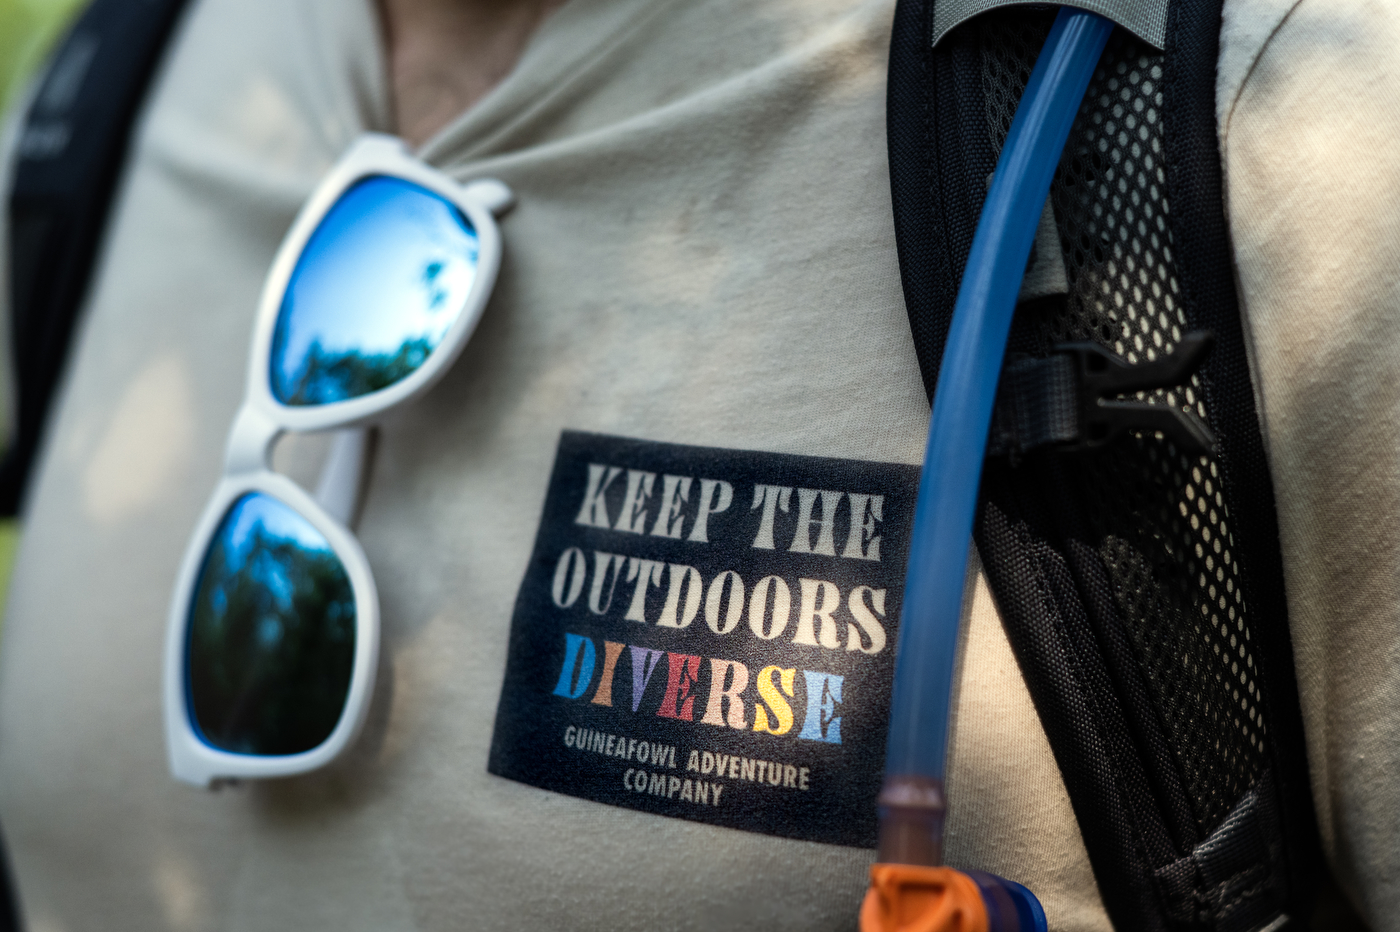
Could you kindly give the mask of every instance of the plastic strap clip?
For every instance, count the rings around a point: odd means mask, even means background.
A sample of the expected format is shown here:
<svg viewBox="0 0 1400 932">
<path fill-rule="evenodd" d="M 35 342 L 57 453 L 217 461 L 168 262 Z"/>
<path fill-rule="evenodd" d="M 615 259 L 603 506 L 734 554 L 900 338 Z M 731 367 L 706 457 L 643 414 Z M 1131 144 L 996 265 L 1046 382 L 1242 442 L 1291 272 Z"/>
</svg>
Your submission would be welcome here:
<svg viewBox="0 0 1400 932">
<path fill-rule="evenodd" d="M 1185 334 L 1171 352 L 1146 363 L 1132 364 L 1094 342 L 1077 342 L 1057 345 L 1049 357 L 1010 356 L 1002 372 L 988 445 L 987 456 L 1008 456 L 1014 464 L 1022 454 L 1046 446 L 1058 452 L 1077 452 L 1103 446 L 1128 430 L 1159 432 L 1189 456 L 1214 453 L 1217 439 L 1205 421 L 1186 408 L 1136 399 L 1121 399 L 1122 395 L 1180 386 L 1188 382 L 1210 351 L 1214 335 L 1204 330 Z"/>
</svg>

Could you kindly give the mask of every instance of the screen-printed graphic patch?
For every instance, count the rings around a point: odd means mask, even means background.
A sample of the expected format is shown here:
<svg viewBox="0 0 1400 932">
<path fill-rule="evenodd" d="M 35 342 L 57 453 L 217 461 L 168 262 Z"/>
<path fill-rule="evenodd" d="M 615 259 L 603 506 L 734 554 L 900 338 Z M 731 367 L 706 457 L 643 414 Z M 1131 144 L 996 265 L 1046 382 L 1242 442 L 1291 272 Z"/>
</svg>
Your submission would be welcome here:
<svg viewBox="0 0 1400 932">
<path fill-rule="evenodd" d="M 871 848 L 875 842 L 876 801 L 883 765 L 896 634 L 918 472 L 913 466 L 684 446 L 565 431 L 561 438 L 535 548 L 515 605 L 505 681 L 496 720 L 488 770 L 498 775 L 561 793 L 638 810 L 793 838 Z"/>
</svg>

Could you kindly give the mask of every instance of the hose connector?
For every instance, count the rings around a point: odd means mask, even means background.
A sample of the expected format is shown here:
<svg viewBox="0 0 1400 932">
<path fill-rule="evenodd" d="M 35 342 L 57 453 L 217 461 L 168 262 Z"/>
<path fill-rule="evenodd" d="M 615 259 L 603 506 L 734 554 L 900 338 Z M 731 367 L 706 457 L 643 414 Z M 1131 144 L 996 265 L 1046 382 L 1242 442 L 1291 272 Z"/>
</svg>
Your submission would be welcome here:
<svg viewBox="0 0 1400 932">
<path fill-rule="evenodd" d="M 861 932 L 1045 932 L 1047 926 L 1044 912 L 1034 895 L 1024 886 L 982 871 L 958 871 L 941 865 L 943 828 L 947 807 L 942 781 L 922 775 L 895 775 L 886 777 L 879 798 L 878 863 L 871 867 L 871 882 L 860 912 Z"/>
<path fill-rule="evenodd" d="M 870 870 L 871 881 L 860 911 L 860 932 L 1047 932 L 1048 926 L 1043 910 L 1033 894 L 1020 884 L 980 871 L 963 872 L 946 867 L 877 862 Z"/>
<path fill-rule="evenodd" d="M 933 866 L 942 864 L 942 835 L 947 806 L 942 781 L 931 777 L 915 774 L 887 775 L 878 798 L 879 816 L 878 857 L 880 863 Z"/>
</svg>

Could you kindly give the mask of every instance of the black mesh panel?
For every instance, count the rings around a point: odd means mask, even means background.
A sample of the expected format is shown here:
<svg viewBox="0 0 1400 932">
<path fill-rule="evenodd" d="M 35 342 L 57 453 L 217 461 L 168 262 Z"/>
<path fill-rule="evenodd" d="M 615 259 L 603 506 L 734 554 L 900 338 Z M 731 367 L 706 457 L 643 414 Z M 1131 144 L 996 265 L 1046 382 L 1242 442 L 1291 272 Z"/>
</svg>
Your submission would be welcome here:
<svg viewBox="0 0 1400 932">
<path fill-rule="evenodd" d="M 1011 16 L 996 14 L 984 17 L 979 23 L 981 46 L 982 81 L 988 122 L 991 132 L 994 151 L 999 153 L 1009 132 L 1018 104 L 1053 21 L 1053 14 L 1048 11 L 1027 11 Z"/>
<path fill-rule="evenodd" d="M 1105 452 L 1079 459 L 1085 493 L 1095 503 L 1086 511 L 1093 544 L 1112 584 L 1112 594 L 1185 788 L 1194 820 L 1203 834 L 1214 828 L 1262 773 L 1267 728 L 1259 705 L 1248 612 L 1216 461 L 1185 456 L 1163 438 L 1136 435 Z M 1044 306 L 1021 325 L 1036 328 L 1034 343 L 1043 346 L 1070 340 L 1094 340 L 1136 364 L 1169 352 L 1191 326 L 1184 311 L 1169 227 L 1162 131 L 1162 55 L 1120 29 L 1113 36 L 1092 79 L 1051 190 L 1070 289 L 1067 299 Z M 1044 16 L 989 16 L 982 22 L 983 76 L 990 132 L 998 152 L 1051 21 Z M 1199 375 L 1187 384 L 1138 395 L 1141 399 L 1188 408 L 1209 422 L 1210 413 Z"/>
</svg>

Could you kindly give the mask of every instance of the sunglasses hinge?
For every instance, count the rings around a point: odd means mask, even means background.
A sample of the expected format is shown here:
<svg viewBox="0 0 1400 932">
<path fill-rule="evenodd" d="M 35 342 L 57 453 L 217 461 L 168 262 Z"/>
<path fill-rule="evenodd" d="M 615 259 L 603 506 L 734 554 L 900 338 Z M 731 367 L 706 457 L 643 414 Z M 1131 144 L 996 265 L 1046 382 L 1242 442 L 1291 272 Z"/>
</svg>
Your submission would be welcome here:
<svg viewBox="0 0 1400 932">
<path fill-rule="evenodd" d="M 241 409 L 232 426 L 227 442 L 224 468 L 226 476 L 269 470 L 272 446 L 283 430 L 277 423 L 252 404 L 245 404 Z"/>
</svg>

